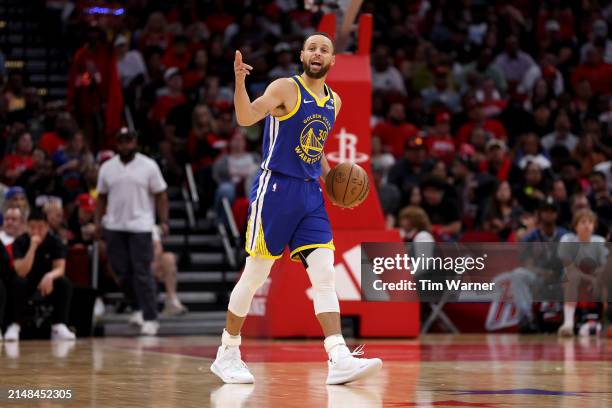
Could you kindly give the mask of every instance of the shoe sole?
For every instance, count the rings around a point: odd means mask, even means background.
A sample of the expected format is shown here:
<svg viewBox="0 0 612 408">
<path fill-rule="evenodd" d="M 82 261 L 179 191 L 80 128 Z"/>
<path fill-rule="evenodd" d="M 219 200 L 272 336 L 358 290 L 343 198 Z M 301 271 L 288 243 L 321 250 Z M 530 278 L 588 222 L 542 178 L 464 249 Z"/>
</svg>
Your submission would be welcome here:
<svg viewBox="0 0 612 408">
<path fill-rule="evenodd" d="M 363 369 L 364 370 L 358 372 L 347 378 L 343 379 L 331 380 L 327 379 L 326 384 L 329 385 L 340 385 L 352 382 L 368 377 L 377 373 L 382 367 L 382 360 L 379 360 Z"/>
<path fill-rule="evenodd" d="M 244 382 L 236 381 L 230 381 L 225 379 L 221 373 L 220 370 L 217 369 L 215 364 L 213 363 L 210 368 L 212 373 L 213 373 L 221 379 L 224 383 L 229 384 L 252 384 L 255 382 L 253 381 L 248 381 Z"/>
</svg>

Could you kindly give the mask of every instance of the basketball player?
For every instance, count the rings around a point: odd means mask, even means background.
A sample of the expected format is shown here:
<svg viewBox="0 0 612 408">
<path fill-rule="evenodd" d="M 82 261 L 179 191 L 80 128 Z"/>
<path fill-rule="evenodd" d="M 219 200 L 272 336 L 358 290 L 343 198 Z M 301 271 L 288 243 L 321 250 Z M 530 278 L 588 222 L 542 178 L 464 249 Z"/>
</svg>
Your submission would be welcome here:
<svg viewBox="0 0 612 408">
<path fill-rule="evenodd" d="M 245 79 L 253 68 L 243 62 L 240 51 L 236 51 L 234 64 L 235 84 L 234 104 L 238 123 L 242 126 L 249 126 L 265 118 L 262 165 L 251 192 L 246 241 L 246 249 L 249 255 L 242 276 L 231 293 L 222 344 L 210 369 L 226 383 L 253 383 L 254 378 L 242 360 L 239 348 L 241 341 L 240 330 L 248 313 L 254 293 L 266 280 L 275 260 L 281 257 L 284 249 L 288 244 L 292 260 L 303 262 L 314 290 L 314 311 L 325 335 L 324 346 L 329 356 L 327 384 L 343 384 L 363 378 L 376 372 L 383 366 L 380 359 L 355 358 L 363 353 L 360 348 L 350 352 L 341 334 L 339 303 L 335 291 L 333 243 L 330 224 L 324 205 L 322 191 L 318 182 L 319 177 L 325 178 L 330 168 L 323 152 L 324 144 L 331 131 L 342 101 L 325 83 L 326 75 L 335 62 L 334 46 L 327 34 L 315 33 L 306 38 L 300 56 L 304 71 L 302 75 L 274 80 L 261 96 L 251 103 L 245 87 Z"/>
</svg>

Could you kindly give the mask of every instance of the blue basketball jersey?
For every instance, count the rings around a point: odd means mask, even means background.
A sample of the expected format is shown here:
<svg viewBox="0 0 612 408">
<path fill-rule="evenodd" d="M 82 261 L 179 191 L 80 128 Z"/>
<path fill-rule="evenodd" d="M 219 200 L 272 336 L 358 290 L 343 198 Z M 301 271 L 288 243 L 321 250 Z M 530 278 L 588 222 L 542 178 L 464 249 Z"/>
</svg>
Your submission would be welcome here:
<svg viewBox="0 0 612 408">
<path fill-rule="evenodd" d="M 296 84 L 298 91 L 298 97 L 296 105 L 287 115 L 280 117 L 266 116 L 264 132 L 262 169 L 280 173 L 286 175 L 303 179 L 317 179 L 321 174 L 321 160 L 326 139 L 331 132 L 335 121 L 336 102 L 332 90 L 324 84 L 326 95 L 322 98 L 318 98 L 306 86 L 301 77 L 295 76 L 291 78 Z"/>
</svg>

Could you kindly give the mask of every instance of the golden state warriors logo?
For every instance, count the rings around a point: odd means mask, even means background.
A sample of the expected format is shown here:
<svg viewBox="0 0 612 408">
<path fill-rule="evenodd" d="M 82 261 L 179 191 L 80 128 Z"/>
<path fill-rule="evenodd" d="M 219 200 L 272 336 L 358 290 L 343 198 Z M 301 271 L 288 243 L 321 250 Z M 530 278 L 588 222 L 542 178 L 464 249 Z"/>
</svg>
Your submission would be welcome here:
<svg viewBox="0 0 612 408">
<path fill-rule="evenodd" d="M 330 122 L 325 116 L 318 114 L 308 116 L 303 122 L 304 124 L 299 141 L 299 146 L 296 146 L 295 151 L 302 160 L 308 164 L 313 164 L 321 159 L 324 145 L 329 133 L 331 126 Z"/>
</svg>

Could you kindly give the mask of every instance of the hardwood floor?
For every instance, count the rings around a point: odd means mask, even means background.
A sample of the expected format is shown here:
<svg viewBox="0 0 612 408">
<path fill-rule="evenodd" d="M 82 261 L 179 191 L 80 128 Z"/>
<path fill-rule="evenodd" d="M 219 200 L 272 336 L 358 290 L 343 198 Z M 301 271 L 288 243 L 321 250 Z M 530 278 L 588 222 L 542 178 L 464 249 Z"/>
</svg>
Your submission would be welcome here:
<svg viewBox="0 0 612 408">
<path fill-rule="evenodd" d="M 320 341 L 273 341 L 245 340 L 242 348 L 244 357 L 256 378 L 255 385 L 223 385 L 209 370 L 219 339 L 208 337 L 190 337 L 147 339 L 125 338 L 83 339 L 73 344 L 32 341 L 2 344 L 0 356 L 0 406 L 91 407 L 332 407 L 578 407 L 583 408 L 612 406 L 612 341 L 605 339 L 559 339 L 553 336 L 479 335 L 446 336 L 440 335 L 413 340 L 366 340 L 366 356 L 377 356 L 384 360 L 383 370 L 376 376 L 348 386 L 325 386 L 326 358 Z M 10 390 L 55 390 L 56 395 L 70 391 L 72 399 L 43 399 L 40 391 L 38 399 L 8 399 Z"/>
</svg>

